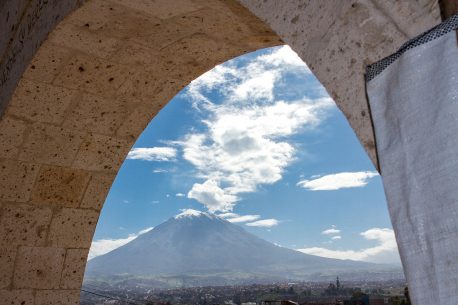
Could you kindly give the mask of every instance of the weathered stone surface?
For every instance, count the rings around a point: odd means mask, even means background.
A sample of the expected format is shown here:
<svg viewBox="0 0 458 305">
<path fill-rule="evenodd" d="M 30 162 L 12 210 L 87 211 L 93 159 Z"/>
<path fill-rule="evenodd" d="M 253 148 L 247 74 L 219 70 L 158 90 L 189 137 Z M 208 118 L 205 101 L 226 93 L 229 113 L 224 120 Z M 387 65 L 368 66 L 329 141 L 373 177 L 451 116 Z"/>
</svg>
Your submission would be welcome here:
<svg viewBox="0 0 458 305">
<path fill-rule="evenodd" d="M 88 26 L 84 25 L 65 24 L 64 26 L 57 26 L 48 39 L 52 43 L 57 45 L 75 49 L 102 58 L 106 58 L 115 52 L 121 42 L 117 38 L 108 37 L 102 33 L 90 30 Z"/>
<path fill-rule="evenodd" d="M 116 99 L 99 97 L 87 94 L 82 94 L 67 117 L 64 126 L 70 130 L 85 131 L 102 134 L 110 135 L 115 133 L 115 132 L 123 122 L 128 113 L 130 107 L 132 107 L 132 100 L 121 98 Z"/>
<path fill-rule="evenodd" d="M 2 303 L 2 304 L 9 305 L 34 305 L 34 299 L 33 290 L 25 289 L 18 289 L 14 290 L 0 290 L 0 299 Z"/>
<path fill-rule="evenodd" d="M 75 207 L 79 206 L 81 200 L 91 175 L 87 172 L 82 170 L 62 167 L 48 166 L 43 166 L 40 171 L 33 189 L 32 200 L 35 204 L 42 204 L 54 206 L 58 206 Z"/>
<path fill-rule="evenodd" d="M 118 169 L 125 157 L 133 142 L 108 136 L 93 134 L 83 143 L 78 153 L 74 162 L 75 167 L 88 170 L 103 170 L 110 171 Z"/>
<path fill-rule="evenodd" d="M 14 274 L 13 284 L 15 288 L 26 288 L 49 289 L 58 288 L 64 260 L 65 256 L 65 249 L 49 247 L 20 247 L 17 255 L 16 268 Z"/>
<path fill-rule="evenodd" d="M 0 222 L 0 245 L 4 247 L 6 246 L 11 247 L 22 245 L 35 245 L 39 246 L 45 244 L 47 231 L 51 220 L 52 212 L 50 208 L 32 206 L 24 204 L 3 204 Z"/>
<path fill-rule="evenodd" d="M 72 58 L 62 69 L 60 73 L 54 81 L 54 84 L 60 86 L 73 89 L 77 89 L 91 93 L 98 96 L 113 97 L 117 95 L 117 91 L 121 84 L 122 84 L 135 73 L 130 70 L 128 66 L 124 66 L 86 55 L 79 55 Z"/>
<path fill-rule="evenodd" d="M 75 97 L 76 91 L 23 79 L 18 86 L 18 88 L 12 98 L 10 106 L 8 109 L 8 114 L 27 119 L 32 121 L 48 123 L 59 124 L 63 121 L 65 111 L 71 102 Z"/>
<path fill-rule="evenodd" d="M 70 59 L 74 52 L 72 50 L 56 45 L 50 43 L 46 43 L 39 49 L 35 57 L 33 58 L 23 76 L 24 79 L 32 80 L 41 83 L 52 83 L 61 67 L 63 65 Z"/>
<path fill-rule="evenodd" d="M 73 128 L 67 128 L 44 124 L 31 124 L 31 131 L 26 138 L 22 146 L 19 157 L 20 160 L 53 165 L 67 166 L 72 163 L 77 153 L 80 146 L 83 142 L 84 138 L 84 134 L 82 132 L 74 131 Z"/>
<path fill-rule="evenodd" d="M 141 133 L 159 111 L 162 105 L 152 106 L 154 105 L 140 105 L 131 112 L 117 131 L 117 136 L 124 137 L 132 139 L 136 139 L 137 135 Z"/>
<path fill-rule="evenodd" d="M 34 305 L 79 305 L 80 290 L 38 290 L 36 293 Z"/>
<path fill-rule="evenodd" d="M 153 2 L 145 0 L 134 0 L 130 1 L 116 0 L 111 0 L 113 1 L 144 13 L 158 18 L 165 19 L 178 15 L 190 12 L 202 8 L 202 6 L 196 5 L 193 1 L 189 0 L 174 0 L 172 3 L 168 0 L 157 0 Z"/>
<path fill-rule="evenodd" d="M 114 173 L 110 173 L 104 174 L 98 173 L 92 175 L 89 184 L 87 188 L 80 206 L 82 208 L 87 208 L 96 210 L 100 211 L 104 203 L 109 190 L 116 175 Z"/>
<path fill-rule="evenodd" d="M 26 123 L 20 120 L 15 119 L 8 116 L 4 116 L 0 121 L 0 158 L 12 158 L 17 156 L 19 147 L 22 143 L 26 129 Z"/>
<path fill-rule="evenodd" d="M 14 271 L 14 263 L 16 254 L 16 250 L 10 250 L 3 246 L 0 250 L 0 289 L 3 289 L 8 287 L 11 283 Z M 0 294 L 1 296 L 1 291 Z"/>
<path fill-rule="evenodd" d="M 64 264 L 64 268 L 62 273 L 60 287 L 64 289 L 80 289 L 83 279 L 87 258 L 88 253 L 88 249 L 68 249 L 66 255 Z"/>
<path fill-rule="evenodd" d="M 39 168 L 36 164 L 28 163 L 14 160 L 0 159 L 0 200 L 23 202 L 28 200 Z"/>
<path fill-rule="evenodd" d="M 95 211 L 87 209 L 80 209 L 64 208 L 54 215 L 48 235 L 48 238 L 52 244 L 52 245 L 60 247 L 83 248 L 89 248 L 97 222 L 99 213 Z"/>
</svg>

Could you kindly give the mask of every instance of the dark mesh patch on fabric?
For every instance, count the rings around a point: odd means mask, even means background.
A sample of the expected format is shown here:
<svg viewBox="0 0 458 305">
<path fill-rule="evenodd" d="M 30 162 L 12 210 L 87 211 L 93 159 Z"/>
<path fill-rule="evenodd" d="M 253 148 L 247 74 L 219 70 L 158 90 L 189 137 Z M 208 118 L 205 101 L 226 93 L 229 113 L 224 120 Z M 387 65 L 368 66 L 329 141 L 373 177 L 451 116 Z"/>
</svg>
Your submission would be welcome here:
<svg viewBox="0 0 458 305">
<path fill-rule="evenodd" d="M 411 49 L 429 42 L 446 34 L 458 28 L 458 14 L 456 14 L 451 17 L 445 21 L 435 27 L 408 41 L 401 46 L 396 53 L 384 58 L 377 62 L 367 66 L 366 69 L 366 73 L 365 77 L 367 83 L 373 79 L 399 58 L 406 52 Z"/>
</svg>

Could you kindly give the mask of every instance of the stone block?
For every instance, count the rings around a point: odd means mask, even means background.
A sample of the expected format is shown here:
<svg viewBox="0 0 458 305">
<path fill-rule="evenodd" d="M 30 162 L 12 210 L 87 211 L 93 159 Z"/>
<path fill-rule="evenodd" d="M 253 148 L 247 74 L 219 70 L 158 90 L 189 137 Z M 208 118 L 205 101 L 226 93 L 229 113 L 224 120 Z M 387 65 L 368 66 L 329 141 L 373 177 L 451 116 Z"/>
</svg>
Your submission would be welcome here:
<svg viewBox="0 0 458 305">
<path fill-rule="evenodd" d="M 2 303 L 0 304 L 11 305 L 34 305 L 34 299 L 33 290 L 21 289 L 18 289 L 14 290 L 0 290 L 0 299 Z"/>
<path fill-rule="evenodd" d="M 115 99 L 99 97 L 87 94 L 83 94 L 68 115 L 64 123 L 65 127 L 72 130 L 85 131 L 109 135 L 114 134 L 117 129 L 122 123 L 129 113 L 129 110 L 134 102 L 130 99 L 124 98 L 119 98 Z"/>
<path fill-rule="evenodd" d="M 81 200 L 91 175 L 85 171 L 77 169 L 59 167 L 49 166 L 43 166 L 40 171 L 33 189 L 32 200 L 35 204 L 42 204 L 54 206 L 58 206 L 75 207 L 79 206 Z"/>
<path fill-rule="evenodd" d="M 3 247 L 0 251 L 0 289 L 6 288 L 11 284 L 13 276 L 14 270 L 14 264 L 16 252 L 16 249 L 13 250 L 9 247 Z M 1 296 L 1 291 L 0 294 Z"/>
<path fill-rule="evenodd" d="M 32 121 L 55 124 L 59 124 L 63 121 L 66 110 L 76 95 L 76 91 L 47 84 L 40 83 L 22 78 L 12 98 L 6 113 Z"/>
<path fill-rule="evenodd" d="M 18 153 L 18 149 L 21 144 L 23 140 L 25 131 L 27 127 L 25 122 L 20 120 L 15 119 L 5 115 L 0 121 L 0 158 L 12 158 L 16 157 Z"/>
<path fill-rule="evenodd" d="M 137 65 L 141 69 L 142 66 L 151 66 L 159 64 L 159 52 L 153 49 L 144 46 L 131 40 L 126 40 L 123 44 L 114 54 L 110 59 L 111 60 L 117 63 L 128 65 Z"/>
<path fill-rule="evenodd" d="M 46 240 L 47 230 L 51 220 L 52 212 L 50 208 L 33 206 L 22 204 L 3 204 L 0 222 L 0 244 L 4 247 L 14 247 L 19 245 L 38 246 L 43 245 Z"/>
<path fill-rule="evenodd" d="M 48 289 L 58 288 L 64 260 L 65 256 L 65 249 L 49 247 L 20 247 L 18 251 L 14 276 L 13 284 L 15 288 L 25 288 Z"/>
<path fill-rule="evenodd" d="M 117 171 L 125 158 L 134 141 L 130 141 L 102 135 L 92 134 L 83 144 L 78 153 L 74 162 L 75 167 L 88 170 L 94 170 Z"/>
<path fill-rule="evenodd" d="M 164 104 L 155 103 L 152 105 L 145 105 L 139 106 L 132 111 L 117 131 L 117 135 L 120 137 L 124 137 L 136 140 L 137 138 L 143 131 L 159 111 L 160 111 Z"/>
<path fill-rule="evenodd" d="M 63 274 L 62 272 L 60 287 L 64 289 L 80 289 L 83 280 L 87 258 L 88 253 L 88 249 L 68 249 L 67 252 L 64 264 Z"/>
<path fill-rule="evenodd" d="M 90 54 L 102 58 L 106 58 L 113 54 L 121 42 L 117 39 L 112 37 L 108 37 L 102 33 L 96 31 L 92 31 L 86 24 L 74 25 L 76 24 L 67 23 L 63 25 L 58 25 L 51 33 L 48 39 L 54 44 L 74 49 L 84 53 Z"/>
<path fill-rule="evenodd" d="M 70 165 L 74 159 L 80 146 L 84 140 L 84 133 L 72 130 L 72 128 L 67 128 L 44 124 L 39 123 L 31 126 L 31 131 L 24 142 L 20 151 L 19 159 L 25 161 L 35 162 L 43 164 L 66 166 Z"/>
<path fill-rule="evenodd" d="M 86 209 L 80 209 L 64 208 L 55 214 L 52 221 L 48 236 L 48 240 L 55 246 L 61 247 L 84 248 L 89 248 L 92 240 L 93 235 L 98 219 L 99 213 L 95 211 Z"/>
<path fill-rule="evenodd" d="M 93 174 L 90 181 L 83 198 L 82 202 L 80 206 L 82 208 L 87 208 L 94 209 L 100 211 L 105 201 L 107 195 L 115 178 L 116 174 L 107 173 L 109 174 Z"/>
<path fill-rule="evenodd" d="M 36 176 L 38 172 L 39 166 L 34 164 L 14 160 L 0 159 L 0 200 L 19 202 L 24 202 L 29 199 Z"/>
<path fill-rule="evenodd" d="M 172 1 L 166 0 L 157 0 L 153 2 L 146 0 L 134 0 L 128 1 L 116 0 L 112 0 L 112 1 L 126 6 L 132 9 L 134 9 L 146 14 L 162 19 L 167 19 L 175 16 L 180 15 L 194 11 L 202 8 L 202 6 L 196 5 L 193 1 L 189 0 L 176 0 Z"/>
<path fill-rule="evenodd" d="M 29 65 L 22 78 L 46 83 L 52 83 L 52 82 L 60 70 L 61 66 L 63 65 L 71 58 L 73 51 L 69 49 L 49 43 L 46 43 L 41 46 Z"/>
<path fill-rule="evenodd" d="M 86 55 L 81 54 L 74 57 L 67 63 L 54 81 L 54 85 L 62 86 L 68 88 L 81 90 L 98 96 L 111 97 L 115 97 L 118 95 L 117 90 L 126 80 L 135 74 L 133 70 L 129 67 L 107 61 Z"/>
<path fill-rule="evenodd" d="M 79 305 L 80 293 L 79 289 L 77 290 L 40 290 L 36 292 L 35 301 L 35 305 Z"/>
<path fill-rule="evenodd" d="M 187 27 L 179 24 L 171 20 L 161 21 L 155 23 L 148 28 L 132 33 L 129 37 L 129 39 L 147 48 L 153 49 L 159 52 L 165 47 L 173 43 L 191 35 L 197 32 L 198 29 L 191 27 Z"/>
</svg>

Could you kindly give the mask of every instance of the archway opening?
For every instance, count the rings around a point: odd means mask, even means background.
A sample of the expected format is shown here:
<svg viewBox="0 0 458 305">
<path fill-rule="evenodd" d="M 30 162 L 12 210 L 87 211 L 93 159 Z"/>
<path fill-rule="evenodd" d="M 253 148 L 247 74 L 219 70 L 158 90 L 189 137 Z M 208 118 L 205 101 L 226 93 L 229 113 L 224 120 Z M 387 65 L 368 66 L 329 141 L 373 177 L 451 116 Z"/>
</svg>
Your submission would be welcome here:
<svg viewBox="0 0 458 305">
<path fill-rule="evenodd" d="M 236 58 L 216 67 L 195 80 L 170 101 L 148 126 L 129 153 L 109 193 L 94 237 L 83 287 L 82 304 L 109 297 L 150 301 L 188 303 L 232 301 L 240 292 L 240 286 L 258 284 L 251 296 L 243 295 L 239 302 L 257 302 L 268 291 L 278 299 L 284 291 L 270 292 L 285 284 L 299 302 L 314 302 L 318 298 L 350 298 L 357 291 L 388 298 L 401 297 L 405 285 L 380 179 L 349 125 L 319 82 L 299 57 L 287 45 L 258 51 Z M 275 248 L 265 248 L 258 243 L 259 237 L 274 247 L 289 250 L 272 260 L 281 264 L 270 266 L 249 256 L 258 252 L 276 252 Z M 317 265 L 293 262 L 280 263 L 292 250 Z M 243 248 L 240 243 L 250 243 L 250 239 L 238 231 L 219 227 L 221 221 L 231 227 L 240 227 L 254 238 L 251 242 L 259 247 Z M 202 291 L 195 288 L 203 286 L 214 292 L 212 298 L 201 297 Z M 345 281 L 345 288 L 339 284 L 328 285 L 336 276 Z"/>
</svg>

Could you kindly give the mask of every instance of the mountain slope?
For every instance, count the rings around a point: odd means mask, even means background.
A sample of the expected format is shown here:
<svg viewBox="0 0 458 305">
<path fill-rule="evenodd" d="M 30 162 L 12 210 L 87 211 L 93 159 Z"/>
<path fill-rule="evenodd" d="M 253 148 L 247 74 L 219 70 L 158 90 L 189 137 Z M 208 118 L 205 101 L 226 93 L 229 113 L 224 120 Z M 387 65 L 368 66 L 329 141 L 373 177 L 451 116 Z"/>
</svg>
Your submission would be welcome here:
<svg viewBox="0 0 458 305">
<path fill-rule="evenodd" d="M 95 258 L 89 261 L 86 271 L 86 278 L 108 277 L 112 276 L 127 275 L 137 277 L 148 278 L 183 275 L 218 276 L 232 281 L 236 277 L 241 277 L 245 280 L 250 278 L 301 279 L 316 272 L 334 273 L 361 270 L 368 270 L 381 269 L 378 265 L 367 263 L 324 258 L 305 254 L 289 249 L 274 245 L 249 233 L 242 228 L 214 215 L 201 212 L 200 213 L 182 214 L 172 218 L 127 244 L 104 255 Z"/>
</svg>

